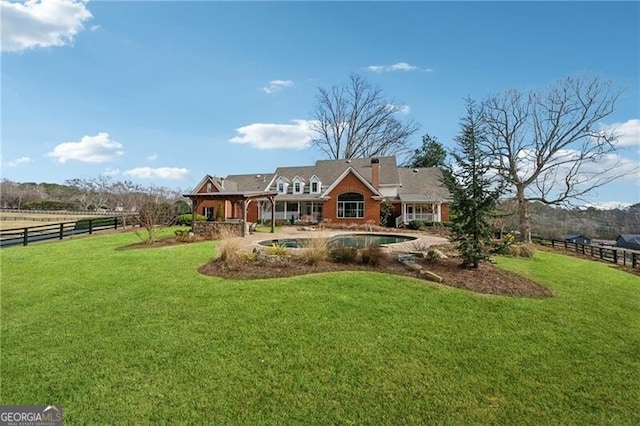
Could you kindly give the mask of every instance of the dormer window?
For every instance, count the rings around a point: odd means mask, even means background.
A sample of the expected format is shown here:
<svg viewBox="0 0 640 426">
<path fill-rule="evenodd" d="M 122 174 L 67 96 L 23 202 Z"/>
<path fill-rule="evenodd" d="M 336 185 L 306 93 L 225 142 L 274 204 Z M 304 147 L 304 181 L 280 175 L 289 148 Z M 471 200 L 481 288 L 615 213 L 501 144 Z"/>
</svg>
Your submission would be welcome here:
<svg viewBox="0 0 640 426">
<path fill-rule="evenodd" d="M 279 178 L 276 182 L 276 187 L 278 192 L 286 195 L 287 191 L 288 184 L 285 179 Z"/>
<path fill-rule="evenodd" d="M 304 180 L 297 176 L 293 179 L 293 193 L 296 194 L 302 194 L 304 191 Z"/>
<path fill-rule="evenodd" d="M 321 183 L 319 179 L 315 176 L 313 176 L 310 180 L 310 193 L 320 193 L 321 189 Z"/>
</svg>

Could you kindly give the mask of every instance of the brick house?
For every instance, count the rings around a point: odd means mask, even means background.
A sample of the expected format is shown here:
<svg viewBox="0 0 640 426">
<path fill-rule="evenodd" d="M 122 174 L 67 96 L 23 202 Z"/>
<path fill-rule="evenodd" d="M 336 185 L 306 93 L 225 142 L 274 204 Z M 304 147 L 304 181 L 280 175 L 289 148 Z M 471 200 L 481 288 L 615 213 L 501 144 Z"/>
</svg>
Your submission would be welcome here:
<svg viewBox="0 0 640 426">
<path fill-rule="evenodd" d="M 392 204 L 394 225 L 403 226 L 413 220 L 436 222 L 449 221 L 449 191 L 441 183 L 442 171 L 437 168 L 403 168 L 397 166 L 395 157 L 340 160 L 319 160 L 313 166 L 279 167 L 274 172 L 243 175 L 230 175 L 225 178 L 206 175 L 187 197 L 191 198 L 197 213 L 214 220 L 219 210 L 225 219 L 243 219 L 246 212 L 246 221 L 253 222 L 270 220 L 274 214 L 276 220 L 337 223 L 352 224 L 379 223 L 381 203 L 386 200 Z M 247 199 L 241 206 L 239 199 Z M 273 198 L 267 199 L 266 194 Z"/>
</svg>

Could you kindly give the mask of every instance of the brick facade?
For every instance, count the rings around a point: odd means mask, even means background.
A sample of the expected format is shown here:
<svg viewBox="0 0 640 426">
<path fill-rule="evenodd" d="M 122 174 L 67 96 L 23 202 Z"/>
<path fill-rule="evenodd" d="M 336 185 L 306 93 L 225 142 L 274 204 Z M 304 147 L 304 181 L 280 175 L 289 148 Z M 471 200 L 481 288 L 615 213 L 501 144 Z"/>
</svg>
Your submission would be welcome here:
<svg viewBox="0 0 640 426">
<path fill-rule="evenodd" d="M 373 221 L 377 225 L 380 220 L 380 200 L 375 200 L 371 197 L 375 194 L 357 177 L 352 173 L 348 173 L 336 186 L 328 195 L 332 198 L 324 202 L 323 209 L 323 218 L 334 223 L 342 223 L 347 224 L 351 223 L 358 224 L 363 224 L 369 221 Z M 364 218 L 337 218 L 338 204 L 338 196 L 350 192 L 358 193 L 364 195 Z"/>
</svg>

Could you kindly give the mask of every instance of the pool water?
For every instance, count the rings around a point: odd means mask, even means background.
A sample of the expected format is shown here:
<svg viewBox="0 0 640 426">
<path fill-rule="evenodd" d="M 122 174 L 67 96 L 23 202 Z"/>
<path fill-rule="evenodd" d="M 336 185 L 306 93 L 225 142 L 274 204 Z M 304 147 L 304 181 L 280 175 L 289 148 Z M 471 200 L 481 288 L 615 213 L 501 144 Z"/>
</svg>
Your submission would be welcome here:
<svg viewBox="0 0 640 426">
<path fill-rule="evenodd" d="M 383 246 L 385 245 L 398 243 L 415 240 L 417 237 L 401 235 L 375 234 L 344 234 L 329 238 L 328 242 L 331 247 L 365 247 L 379 245 Z M 309 239 L 305 238 L 291 238 L 289 239 L 280 239 L 268 240 L 259 242 L 260 245 L 267 246 L 277 245 L 284 246 L 288 248 L 303 248 Z"/>
</svg>

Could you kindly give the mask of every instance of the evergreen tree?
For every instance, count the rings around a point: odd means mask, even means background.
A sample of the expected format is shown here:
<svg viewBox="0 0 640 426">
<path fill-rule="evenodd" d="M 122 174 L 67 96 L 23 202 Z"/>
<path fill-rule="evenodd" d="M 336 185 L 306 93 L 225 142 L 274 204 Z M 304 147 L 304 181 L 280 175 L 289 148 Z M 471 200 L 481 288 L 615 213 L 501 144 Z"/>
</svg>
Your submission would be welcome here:
<svg viewBox="0 0 640 426">
<path fill-rule="evenodd" d="M 478 118 L 479 113 L 473 101 L 467 99 L 467 115 L 461 121 L 461 133 L 455 140 L 459 149 L 450 153 L 454 161 L 448 166 L 448 173 L 443 173 L 443 182 L 452 195 L 451 209 L 457 213 L 452 222 L 453 236 L 452 240 L 459 243 L 459 251 L 463 259 L 463 266 L 478 267 L 479 262 L 489 258 L 491 249 L 492 228 L 490 222 L 495 210 L 496 203 L 503 190 L 502 185 L 496 185 L 487 175 L 489 168 L 480 148 L 480 144 L 485 136 L 484 130 Z"/>
<path fill-rule="evenodd" d="M 405 167 L 413 168 L 432 167 L 437 167 L 444 168 L 447 154 L 445 149 L 441 143 L 436 140 L 438 139 L 428 134 L 425 134 L 422 138 L 422 145 L 420 149 L 415 149 L 413 154 L 405 165 Z"/>
</svg>

